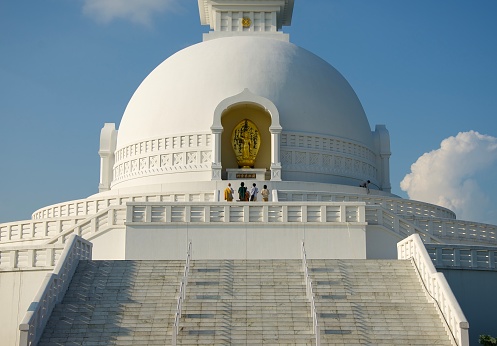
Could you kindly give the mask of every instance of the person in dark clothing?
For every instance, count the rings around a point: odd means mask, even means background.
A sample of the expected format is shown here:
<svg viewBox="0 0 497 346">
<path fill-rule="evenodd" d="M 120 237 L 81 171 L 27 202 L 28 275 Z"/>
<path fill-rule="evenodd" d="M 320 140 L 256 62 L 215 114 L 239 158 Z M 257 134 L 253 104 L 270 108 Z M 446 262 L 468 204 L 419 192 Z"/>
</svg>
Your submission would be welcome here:
<svg viewBox="0 0 497 346">
<path fill-rule="evenodd" d="M 246 199 L 246 195 L 247 189 L 244 184 L 244 182 L 241 182 L 239 189 L 238 188 L 239 201 L 245 201 Z"/>
</svg>

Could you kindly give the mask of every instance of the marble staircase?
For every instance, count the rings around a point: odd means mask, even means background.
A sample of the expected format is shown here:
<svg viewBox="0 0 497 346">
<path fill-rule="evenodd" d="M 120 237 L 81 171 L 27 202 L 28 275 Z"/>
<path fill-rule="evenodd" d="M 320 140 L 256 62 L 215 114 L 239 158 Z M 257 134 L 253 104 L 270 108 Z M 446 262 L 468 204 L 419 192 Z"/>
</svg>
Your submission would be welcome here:
<svg viewBox="0 0 497 346">
<path fill-rule="evenodd" d="M 301 260 L 192 260 L 190 266 L 189 276 L 177 340 L 177 345 L 315 345 L 309 301 L 306 296 Z M 179 284 L 183 273 L 184 261 L 82 261 L 61 304 L 56 306 L 38 345 L 171 345 Z M 322 345 L 452 345 L 434 305 L 427 296 L 410 261 L 386 260 L 315 260 L 308 260 L 309 273 L 313 281 Z"/>
</svg>

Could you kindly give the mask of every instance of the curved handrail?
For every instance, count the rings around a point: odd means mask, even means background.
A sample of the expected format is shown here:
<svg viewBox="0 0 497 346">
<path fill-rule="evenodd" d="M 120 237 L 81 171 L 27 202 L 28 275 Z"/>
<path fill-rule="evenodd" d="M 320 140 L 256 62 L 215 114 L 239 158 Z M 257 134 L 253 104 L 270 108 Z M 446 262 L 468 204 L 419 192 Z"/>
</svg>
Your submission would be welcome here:
<svg viewBox="0 0 497 346">
<path fill-rule="evenodd" d="M 47 274 L 39 290 L 19 326 L 20 334 L 20 346 L 36 345 L 39 341 L 53 309 L 57 303 L 61 302 L 63 298 L 80 260 L 92 259 L 92 244 L 78 236 L 72 235 L 67 243 L 55 268 L 52 273 Z"/>
<path fill-rule="evenodd" d="M 437 272 L 419 235 L 415 234 L 397 243 L 398 259 L 404 260 L 411 259 L 414 263 L 420 277 L 429 294 L 436 302 L 458 346 L 469 346 L 469 324 L 443 274 Z"/>
<path fill-rule="evenodd" d="M 80 222 L 67 230 L 53 237 L 46 241 L 46 244 L 65 243 L 67 237 L 73 234 L 83 237 L 90 233 L 95 234 L 116 226 L 124 225 L 125 218 L 123 215 L 122 219 L 116 218 L 114 212 L 118 210 L 125 211 L 127 207 L 123 206 L 111 206 L 96 214 L 90 216 Z M 106 219 L 102 225 L 96 222 L 101 219 Z"/>
</svg>

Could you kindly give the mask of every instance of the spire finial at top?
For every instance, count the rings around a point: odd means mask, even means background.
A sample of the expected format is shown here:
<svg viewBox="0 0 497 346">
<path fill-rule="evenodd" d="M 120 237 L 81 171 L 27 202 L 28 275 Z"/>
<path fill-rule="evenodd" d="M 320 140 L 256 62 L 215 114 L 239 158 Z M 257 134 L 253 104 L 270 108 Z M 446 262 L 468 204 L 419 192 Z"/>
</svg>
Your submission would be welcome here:
<svg viewBox="0 0 497 346">
<path fill-rule="evenodd" d="M 204 41 L 221 37 L 232 36 L 241 36 L 256 35 L 270 37 L 287 41 L 289 40 L 288 34 L 285 34 L 280 31 L 282 27 L 291 25 L 294 5 L 294 0 L 198 0 L 201 25 L 209 25 L 212 30 L 208 34 L 204 34 Z"/>
</svg>

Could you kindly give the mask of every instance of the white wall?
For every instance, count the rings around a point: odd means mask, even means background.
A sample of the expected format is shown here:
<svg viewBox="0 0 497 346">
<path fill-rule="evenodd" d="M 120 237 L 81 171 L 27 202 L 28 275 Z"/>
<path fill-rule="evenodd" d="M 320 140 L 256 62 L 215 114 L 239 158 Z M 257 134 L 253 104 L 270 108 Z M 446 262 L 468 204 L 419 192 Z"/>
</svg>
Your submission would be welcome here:
<svg viewBox="0 0 497 346">
<path fill-rule="evenodd" d="M 113 229 L 104 233 L 99 233 L 96 237 L 88 239 L 93 243 L 92 256 L 93 260 L 121 260 L 125 258 L 125 229 L 124 228 L 120 229 Z"/>
<path fill-rule="evenodd" d="M 397 259 L 397 242 L 401 241 L 404 238 L 394 233 L 382 226 L 376 225 L 372 226 L 367 226 L 366 238 L 367 242 L 367 259 Z"/>
<path fill-rule="evenodd" d="M 366 237 L 365 226 L 356 225 L 347 227 L 344 223 L 336 226 L 313 224 L 289 224 L 255 223 L 224 226 L 220 224 L 205 224 L 198 225 L 191 224 L 137 225 L 128 226 L 126 233 L 126 259 L 185 259 L 188 239 L 192 241 L 192 259 L 301 259 L 300 249 L 301 241 L 305 239 L 308 258 L 344 258 L 353 259 L 366 258 Z"/>
</svg>

